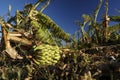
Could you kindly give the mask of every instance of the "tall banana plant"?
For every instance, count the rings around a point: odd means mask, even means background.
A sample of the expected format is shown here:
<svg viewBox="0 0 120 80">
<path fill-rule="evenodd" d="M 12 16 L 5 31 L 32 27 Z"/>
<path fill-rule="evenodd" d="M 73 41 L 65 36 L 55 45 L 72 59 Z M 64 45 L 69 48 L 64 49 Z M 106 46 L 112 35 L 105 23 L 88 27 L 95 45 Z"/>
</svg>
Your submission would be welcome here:
<svg viewBox="0 0 120 80">
<path fill-rule="evenodd" d="M 83 21 L 81 24 L 78 20 L 77 24 L 82 27 L 80 27 L 82 34 L 83 37 L 82 37 L 85 42 L 85 38 L 88 42 L 93 42 L 97 43 L 100 41 L 98 41 L 100 38 L 100 32 L 101 34 L 100 29 L 101 23 L 98 23 L 97 20 L 98 14 L 100 9 L 102 5 L 102 2 L 104 1 L 100 0 L 100 2 L 96 8 L 93 15 L 91 16 L 92 15 L 87 15 L 83 14 L 82 16 L 84 20 Z M 88 27 L 88 31 L 84 30 L 85 25 L 86 26 Z M 87 26 L 86 24 L 89 22 L 89 23 Z M 94 40 L 93 41 L 93 39 L 94 39 Z"/>
<path fill-rule="evenodd" d="M 108 41 L 111 37 L 109 36 L 113 35 L 111 34 L 119 30 L 120 28 L 119 24 L 116 24 L 112 26 L 109 25 L 109 22 L 112 21 L 119 22 L 120 20 L 120 16 L 108 16 L 108 0 L 105 1 L 105 14 L 103 18 L 103 21 L 98 23 L 97 21 L 97 17 L 100 9 L 102 5 L 102 2 L 104 1 L 100 0 L 100 2 L 94 12 L 91 24 L 90 26 L 92 26 L 92 30 L 91 28 L 93 38 L 91 39 L 95 38 L 96 39 L 95 42 L 102 44 L 103 42 L 103 44 L 108 42 Z"/>
</svg>

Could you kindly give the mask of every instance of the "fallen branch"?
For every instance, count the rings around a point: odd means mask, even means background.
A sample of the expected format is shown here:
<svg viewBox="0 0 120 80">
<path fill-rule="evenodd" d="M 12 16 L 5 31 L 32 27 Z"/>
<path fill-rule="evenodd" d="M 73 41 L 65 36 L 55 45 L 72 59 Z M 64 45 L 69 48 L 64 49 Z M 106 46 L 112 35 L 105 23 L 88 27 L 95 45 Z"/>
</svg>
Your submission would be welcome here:
<svg viewBox="0 0 120 80">
<path fill-rule="evenodd" d="M 9 31 L 8 36 L 13 37 L 19 37 L 23 35 L 17 32 L 10 32 Z"/>
<path fill-rule="evenodd" d="M 22 45 L 25 45 L 32 46 L 32 41 L 29 40 L 25 38 L 14 37 L 8 36 L 10 41 L 17 42 L 18 43 L 22 43 Z"/>
</svg>

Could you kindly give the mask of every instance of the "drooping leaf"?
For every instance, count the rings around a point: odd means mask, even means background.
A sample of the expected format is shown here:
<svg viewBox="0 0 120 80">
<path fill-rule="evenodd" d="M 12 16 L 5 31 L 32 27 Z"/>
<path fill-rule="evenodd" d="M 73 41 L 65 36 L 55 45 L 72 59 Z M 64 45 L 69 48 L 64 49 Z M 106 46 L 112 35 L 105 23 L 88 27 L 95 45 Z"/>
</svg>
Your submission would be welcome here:
<svg viewBox="0 0 120 80">
<path fill-rule="evenodd" d="M 97 17 L 100 9 L 102 5 L 103 0 L 100 0 L 100 2 L 96 8 L 94 12 L 94 23 L 96 23 Z"/>
<path fill-rule="evenodd" d="M 119 22 L 120 22 L 120 16 L 110 16 L 110 21 Z"/>
<path fill-rule="evenodd" d="M 119 31 L 120 29 L 120 24 L 115 24 L 115 25 L 108 27 L 108 29 L 110 33 Z"/>
<path fill-rule="evenodd" d="M 70 35 L 63 31 L 51 18 L 44 14 L 40 12 L 39 12 L 37 16 L 39 20 L 39 22 L 45 26 L 46 28 L 50 30 L 50 31 L 54 36 L 64 40 L 67 41 L 70 39 Z"/>
</svg>

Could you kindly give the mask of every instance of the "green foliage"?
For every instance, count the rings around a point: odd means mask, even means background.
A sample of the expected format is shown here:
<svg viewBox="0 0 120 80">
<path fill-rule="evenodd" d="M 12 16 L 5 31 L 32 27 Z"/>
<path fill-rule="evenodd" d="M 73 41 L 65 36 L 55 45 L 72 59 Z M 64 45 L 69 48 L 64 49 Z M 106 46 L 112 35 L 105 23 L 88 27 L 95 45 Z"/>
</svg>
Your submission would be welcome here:
<svg viewBox="0 0 120 80">
<path fill-rule="evenodd" d="M 120 24 L 119 23 L 112 26 L 108 27 L 108 29 L 110 33 L 114 32 L 118 32 L 120 28 Z"/>
<path fill-rule="evenodd" d="M 79 35 L 80 33 L 82 37 L 79 37 L 78 44 L 81 49 L 83 47 L 84 48 L 88 46 L 89 45 L 91 45 L 92 48 L 92 45 L 90 44 L 94 43 L 92 44 L 96 43 L 97 44 L 102 41 L 100 41 L 102 34 L 101 35 L 102 31 L 101 28 L 102 30 L 101 25 L 102 25 L 100 21 L 98 24 L 97 19 L 97 17 L 101 7 L 103 1 L 101 0 L 100 1 L 100 2 L 94 11 L 93 15 L 92 16 L 90 15 L 84 14 L 82 15 L 83 21 L 82 22 L 78 21 L 76 23 L 80 28 L 81 33 L 80 31 Z M 85 28 L 86 27 L 88 28 Z"/>
<path fill-rule="evenodd" d="M 28 32 L 36 33 L 34 34 L 37 36 L 33 37 L 42 41 L 44 41 L 48 43 L 56 43 L 52 41 L 55 39 L 53 38 L 63 39 L 61 40 L 69 41 L 70 39 L 70 35 L 63 31 L 51 18 L 41 12 L 36 10 L 33 5 L 30 4 L 25 6 L 25 10 L 21 11 L 17 11 L 15 17 L 13 17 L 7 22 L 11 23 L 14 22 L 14 26 L 15 28 L 13 29 L 22 29 Z M 43 39 L 40 39 L 44 37 L 43 36 L 47 38 L 45 38 L 42 40 Z M 47 37 L 45 36 L 48 35 Z M 33 29 L 34 27 L 34 31 Z M 45 34 L 47 35 L 44 35 Z"/>
<path fill-rule="evenodd" d="M 110 16 L 110 20 L 116 22 L 120 22 L 120 16 Z"/>
<path fill-rule="evenodd" d="M 120 35 L 116 32 L 112 32 L 110 36 L 110 40 L 113 41 L 114 41 L 118 40 L 119 36 Z"/>
<path fill-rule="evenodd" d="M 31 20 L 31 25 L 34 26 L 35 29 L 33 30 L 35 30 L 33 34 L 36 34 L 34 36 L 36 40 L 40 40 L 42 42 L 50 44 L 55 44 L 54 40 L 51 34 L 48 29 L 47 29 L 43 26 L 37 22 L 33 20 L 32 22 Z"/>
<path fill-rule="evenodd" d="M 112 37 L 113 35 L 113 33 L 117 33 L 117 37 L 119 34 L 119 32 L 118 34 L 120 27 L 119 23 L 112 26 L 107 25 L 110 23 L 108 22 L 112 21 L 119 22 L 120 18 L 120 16 L 110 16 L 109 18 L 108 13 L 108 0 L 105 1 L 105 14 L 102 20 L 103 21 L 97 21 L 97 18 L 101 7 L 103 2 L 104 1 L 100 0 L 99 4 L 98 5 L 94 11 L 93 15 L 92 16 L 90 15 L 84 14 L 82 15 L 83 21 L 77 21 L 76 23 L 79 27 L 79 31 L 78 29 L 80 35 L 79 36 L 77 41 L 73 41 L 78 43 L 76 43 L 77 45 L 75 46 L 79 49 L 89 47 L 87 48 L 93 47 L 97 45 L 104 45 L 108 43 L 110 43 L 110 41 L 114 41 L 112 42 L 111 43 L 111 44 L 117 41 L 118 43 L 119 39 L 120 38 Z M 110 17 L 110 21 L 109 20 Z"/>
<path fill-rule="evenodd" d="M 49 29 L 51 33 L 52 33 L 54 37 L 57 37 L 66 41 L 69 41 L 69 37 L 70 39 L 69 34 L 67 34 L 56 24 L 55 23 L 55 22 L 46 15 L 41 13 L 40 11 L 37 16 L 38 18 L 38 22 L 42 24 L 48 29 Z"/>
</svg>

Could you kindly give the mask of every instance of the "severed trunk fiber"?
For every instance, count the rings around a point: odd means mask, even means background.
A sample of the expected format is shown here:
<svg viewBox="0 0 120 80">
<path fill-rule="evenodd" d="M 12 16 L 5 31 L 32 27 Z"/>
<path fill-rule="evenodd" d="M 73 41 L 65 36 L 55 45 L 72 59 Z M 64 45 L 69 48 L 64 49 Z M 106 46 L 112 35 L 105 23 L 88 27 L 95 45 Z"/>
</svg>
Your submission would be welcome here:
<svg viewBox="0 0 120 80">
<path fill-rule="evenodd" d="M 14 37 L 8 36 L 10 41 L 20 43 L 22 43 L 22 45 L 31 46 L 32 46 L 32 41 L 29 40 L 25 38 Z"/>
<path fill-rule="evenodd" d="M 3 23 L 2 25 L 2 44 L 3 44 L 5 49 L 8 48 L 9 48 L 9 46 L 7 38 L 7 33 L 5 29 L 5 25 Z"/>
<path fill-rule="evenodd" d="M 12 42 L 21 43 L 23 45 L 28 46 L 32 46 L 32 41 L 31 41 L 26 38 L 20 38 L 24 35 L 22 33 L 16 32 L 8 32 L 8 34 L 7 34 L 10 41 Z"/>
<path fill-rule="evenodd" d="M 2 39 L 5 51 L 11 58 L 16 59 L 23 59 L 23 57 L 19 55 L 17 51 L 16 52 L 15 48 L 13 48 L 10 44 L 9 37 L 8 39 L 8 34 L 5 28 L 7 27 L 3 24 L 2 25 Z"/>
</svg>

